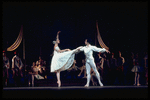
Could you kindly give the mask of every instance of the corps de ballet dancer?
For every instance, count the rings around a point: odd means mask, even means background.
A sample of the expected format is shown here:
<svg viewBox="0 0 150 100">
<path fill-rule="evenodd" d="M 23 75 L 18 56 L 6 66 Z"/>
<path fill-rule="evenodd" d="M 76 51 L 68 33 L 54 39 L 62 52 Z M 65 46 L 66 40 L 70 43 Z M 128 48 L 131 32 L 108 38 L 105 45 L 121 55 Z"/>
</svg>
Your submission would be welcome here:
<svg viewBox="0 0 150 100">
<path fill-rule="evenodd" d="M 93 51 L 97 52 L 101 52 L 101 53 L 105 52 L 110 53 L 110 51 L 109 51 L 104 48 L 99 48 L 95 46 L 93 46 L 89 43 L 87 39 L 85 39 L 85 45 L 87 45 L 83 47 L 84 46 L 80 46 L 82 47 L 80 50 L 80 51 L 84 51 L 84 52 L 86 59 L 86 65 L 85 63 L 86 67 L 87 78 L 87 82 L 85 86 L 85 87 L 89 87 L 89 86 L 91 75 L 90 76 L 91 67 L 95 73 L 97 78 L 100 85 L 100 86 L 104 86 L 103 85 L 100 79 L 100 75 L 96 68 L 95 61 L 94 63 Z"/>
<path fill-rule="evenodd" d="M 68 69 L 71 67 L 74 61 L 75 55 L 79 50 L 81 47 L 79 47 L 73 50 L 67 49 L 61 50 L 58 45 L 60 42 L 59 37 L 59 33 L 62 31 L 58 31 L 57 34 L 56 39 L 57 40 L 53 41 L 54 47 L 54 52 L 51 62 L 50 68 L 51 70 L 49 71 L 57 73 L 56 74 L 58 87 L 62 86 L 61 85 L 60 76 L 60 72 Z"/>
</svg>

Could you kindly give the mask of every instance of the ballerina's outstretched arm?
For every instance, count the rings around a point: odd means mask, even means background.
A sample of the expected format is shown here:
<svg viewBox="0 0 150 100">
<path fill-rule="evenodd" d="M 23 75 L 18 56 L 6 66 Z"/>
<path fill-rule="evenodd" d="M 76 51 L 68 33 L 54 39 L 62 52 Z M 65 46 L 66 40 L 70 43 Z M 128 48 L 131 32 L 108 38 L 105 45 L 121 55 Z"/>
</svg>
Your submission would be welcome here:
<svg viewBox="0 0 150 100">
<path fill-rule="evenodd" d="M 58 31 L 57 34 L 56 39 L 59 39 L 59 33 L 62 31 Z"/>
<path fill-rule="evenodd" d="M 64 49 L 62 50 L 58 49 L 58 50 L 55 48 L 59 45 L 57 43 L 54 47 L 54 51 L 55 50 L 59 52 L 62 53 L 60 52 L 70 51 L 70 49 Z M 59 31 L 57 32 L 56 41 L 59 41 L 59 33 L 62 31 Z"/>
<path fill-rule="evenodd" d="M 56 46 L 54 46 L 54 50 L 56 50 L 56 51 L 61 53 L 66 51 L 70 51 L 70 49 L 65 49 L 61 50 L 56 48 Z"/>
<path fill-rule="evenodd" d="M 62 49 L 64 50 L 59 50 L 59 52 L 72 51 L 69 49 Z"/>
</svg>

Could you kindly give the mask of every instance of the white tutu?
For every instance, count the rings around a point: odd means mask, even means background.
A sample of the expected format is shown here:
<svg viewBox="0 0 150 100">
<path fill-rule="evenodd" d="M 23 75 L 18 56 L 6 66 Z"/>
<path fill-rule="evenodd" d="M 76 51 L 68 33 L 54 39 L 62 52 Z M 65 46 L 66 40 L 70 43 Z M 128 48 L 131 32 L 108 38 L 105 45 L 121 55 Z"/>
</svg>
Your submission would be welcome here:
<svg viewBox="0 0 150 100">
<path fill-rule="evenodd" d="M 59 47 L 57 46 L 54 51 L 54 54 L 52 58 L 51 63 L 50 70 L 51 68 L 50 72 L 54 72 L 58 70 L 61 71 L 63 71 L 71 67 L 74 61 L 75 53 L 77 53 L 78 49 L 77 51 L 78 48 L 73 50 L 60 53 L 61 52 L 57 52 L 58 49 L 59 51 Z"/>
</svg>

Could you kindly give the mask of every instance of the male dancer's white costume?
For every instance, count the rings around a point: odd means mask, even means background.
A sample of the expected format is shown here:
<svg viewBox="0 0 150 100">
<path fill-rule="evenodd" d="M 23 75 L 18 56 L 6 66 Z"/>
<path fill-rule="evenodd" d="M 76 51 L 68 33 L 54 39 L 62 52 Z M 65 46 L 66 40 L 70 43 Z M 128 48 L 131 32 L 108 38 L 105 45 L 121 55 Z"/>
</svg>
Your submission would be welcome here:
<svg viewBox="0 0 150 100">
<path fill-rule="evenodd" d="M 89 44 L 88 46 L 84 46 L 84 47 L 80 49 L 80 51 L 84 51 L 84 53 L 86 57 L 86 68 L 87 78 L 87 82 L 85 86 L 87 86 L 88 88 L 90 80 L 91 77 L 90 72 L 92 66 L 94 72 L 95 72 L 97 78 L 100 85 L 100 86 L 104 86 L 103 85 L 100 79 L 100 75 L 96 68 L 96 67 L 93 56 L 93 51 L 97 52 L 101 52 L 102 53 L 106 51 L 106 49 L 104 48 L 98 48 L 95 46 L 93 46 Z"/>
</svg>

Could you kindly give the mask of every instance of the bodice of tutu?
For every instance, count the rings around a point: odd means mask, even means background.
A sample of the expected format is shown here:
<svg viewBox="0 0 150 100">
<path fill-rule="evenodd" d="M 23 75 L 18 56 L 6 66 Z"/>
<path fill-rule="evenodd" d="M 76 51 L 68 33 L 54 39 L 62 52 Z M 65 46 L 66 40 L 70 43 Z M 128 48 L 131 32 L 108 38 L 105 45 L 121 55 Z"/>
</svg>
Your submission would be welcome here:
<svg viewBox="0 0 150 100">
<path fill-rule="evenodd" d="M 58 53 L 58 49 L 59 50 L 61 49 L 57 46 L 58 47 L 55 47 L 54 53 Z"/>
<path fill-rule="evenodd" d="M 137 58 L 133 59 L 134 65 L 139 65 L 139 60 L 140 59 Z"/>
</svg>

